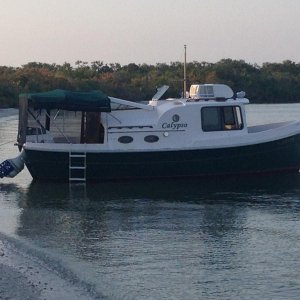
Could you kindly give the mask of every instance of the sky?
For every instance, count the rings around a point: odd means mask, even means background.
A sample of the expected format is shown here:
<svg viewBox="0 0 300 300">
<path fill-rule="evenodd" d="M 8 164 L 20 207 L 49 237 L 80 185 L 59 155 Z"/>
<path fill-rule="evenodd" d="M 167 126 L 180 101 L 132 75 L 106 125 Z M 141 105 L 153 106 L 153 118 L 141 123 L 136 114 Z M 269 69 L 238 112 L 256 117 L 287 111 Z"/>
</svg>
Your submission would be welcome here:
<svg viewBox="0 0 300 300">
<path fill-rule="evenodd" d="M 78 60 L 90 62 L 98 60 L 107 63 L 119 63 L 123 65 L 131 63 L 142 64 L 170 63 L 183 60 L 184 45 L 187 45 L 187 61 L 216 62 L 224 58 L 241 59 L 248 63 L 260 65 L 265 62 L 281 62 L 285 59 L 300 63 L 300 0 L 0 0 L 0 66 L 21 66 L 29 62 L 37 62 L 61 64 L 65 62 L 73 64 Z"/>
</svg>

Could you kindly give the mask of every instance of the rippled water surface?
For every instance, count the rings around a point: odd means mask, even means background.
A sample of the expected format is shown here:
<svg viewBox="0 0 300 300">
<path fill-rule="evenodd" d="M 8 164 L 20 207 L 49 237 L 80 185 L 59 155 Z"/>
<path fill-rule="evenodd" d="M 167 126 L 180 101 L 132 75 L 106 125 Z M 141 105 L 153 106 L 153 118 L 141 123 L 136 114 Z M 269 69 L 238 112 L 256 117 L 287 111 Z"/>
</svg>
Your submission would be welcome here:
<svg viewBox="0 0 300 300">
<path fill-rule="evenodd" d="M 113 299 L 300 299 L 300 264 L 299 260 L 300 240 L 300 178 L 299 174 L 238 178 L 180 180 L 172 181 L 163 180 L 155 181 L 78 185 L 38 183 L 32 182 L 29 172 L 25 170 L 13 179 L 0 179 L 0 232 L 10 240 L 16 240 L 15 247 L 24 248 L 33 258 L 37 255 L 45 260 L 45 264 L 57 262 L 65 276 L 75 276 L 93 288 L 98 295 Z M 250 105 L 248 109 L 250 123 L 261 123 L 264 119 L 282 121 L 292 118 L 300 119 L 300 105 Z M 15 111 L 0 111 L 0 161 L 13 156 L 18 152 L 14 145 L 17 124 Z"/>
</svg>

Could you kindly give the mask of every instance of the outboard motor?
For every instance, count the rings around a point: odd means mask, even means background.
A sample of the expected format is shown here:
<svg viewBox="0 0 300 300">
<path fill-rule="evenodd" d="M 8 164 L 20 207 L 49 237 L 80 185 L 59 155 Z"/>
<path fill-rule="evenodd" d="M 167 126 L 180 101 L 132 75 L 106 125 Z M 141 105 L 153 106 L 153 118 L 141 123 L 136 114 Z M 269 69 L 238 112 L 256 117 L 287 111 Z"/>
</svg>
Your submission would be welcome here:
<svg viewBox="0 0 300 300">
<path fill-rule="evenodd" d="M 8 159 L 4 161 L 0 164 L 0 178 L 7 177 L 13 178 L 14 177 L 20 172 L 23 170 L 25 162 L 25 153 L 23 150 L 18 156 L 12 159 Z"/>
</svg>

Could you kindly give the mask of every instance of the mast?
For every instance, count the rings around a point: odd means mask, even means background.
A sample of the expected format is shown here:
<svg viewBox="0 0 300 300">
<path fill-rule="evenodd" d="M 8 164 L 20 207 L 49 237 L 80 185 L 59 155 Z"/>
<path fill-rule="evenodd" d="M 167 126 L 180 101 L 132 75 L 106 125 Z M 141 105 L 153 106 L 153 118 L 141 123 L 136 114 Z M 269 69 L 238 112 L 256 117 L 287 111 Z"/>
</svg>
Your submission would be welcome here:
<svg viewBox="0 0 300 300">
<path fill-rule="evenodd" d="M 188 46 L 184 45 L 184 71 L 183 86 L 183 98 L 186 98 L 187 82 L 186 77 L 186 47 Z"/>
</svg>

